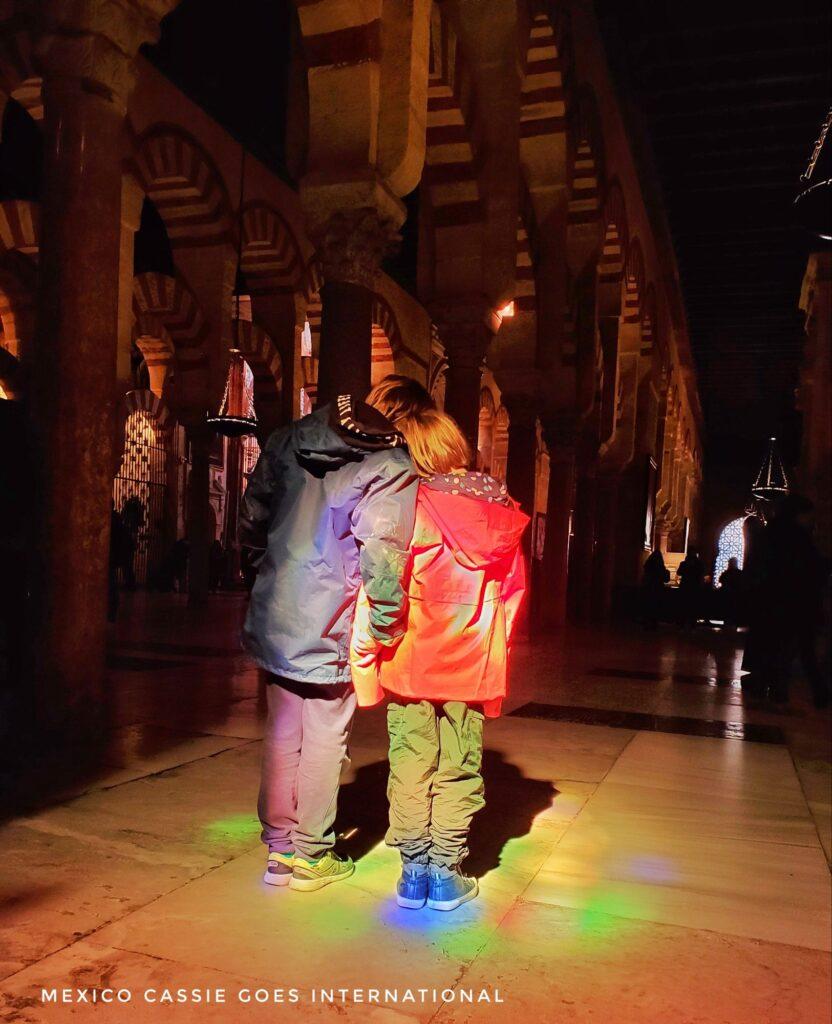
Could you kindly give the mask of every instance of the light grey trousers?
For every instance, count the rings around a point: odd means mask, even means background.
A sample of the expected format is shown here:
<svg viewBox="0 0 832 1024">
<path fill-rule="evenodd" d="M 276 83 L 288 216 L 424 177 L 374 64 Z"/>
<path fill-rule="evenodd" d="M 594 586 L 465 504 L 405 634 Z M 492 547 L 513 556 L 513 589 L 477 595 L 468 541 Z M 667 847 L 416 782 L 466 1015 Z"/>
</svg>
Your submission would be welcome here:
<svg viewBox="0 0 832 1024">
<path fill-rule="evenodd" d="M 261 837 L 271 852 L 296 852 L 305 858 L 318 858 L 331 849 L 335 841 L 334 825 L 341 769 L 347 759 L 348 741 L 356 706 L 356 697 L 351 685 L 302 684 L 270 675 L 267 690 L 268 714 L 264 738 L 258 811 L 262 827 Z"/>
</svg>

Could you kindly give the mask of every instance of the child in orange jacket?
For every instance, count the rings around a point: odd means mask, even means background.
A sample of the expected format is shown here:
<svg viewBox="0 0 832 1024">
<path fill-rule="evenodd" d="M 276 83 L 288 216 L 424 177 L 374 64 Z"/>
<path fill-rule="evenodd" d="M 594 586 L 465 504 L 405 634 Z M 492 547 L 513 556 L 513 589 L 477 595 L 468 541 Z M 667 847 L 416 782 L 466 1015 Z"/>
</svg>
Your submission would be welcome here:
<svg viewBox="0 0 832 1024">
<path fill-rule="evenodd" d="M 450 910 L 477 896 L 477 882 L 461 873 L 471 819 L 484 802 L 481 770 L 484 718 L 497 716 L 506 691 L 508 651 L 525 587 L 525 572 L 520 540 L 529 519 L 508 495 L 504 485 L 486 474 L 467 472 L 470 448 L 454 420 L 442 412 L 427 412 L 418 419 L 397 422 L 421 478 L 408 579 L 408 627 L 396 649 L 379 650 L 369 635 L 367 602 L 360 596 L 353 631 L 351 657 L 352 675 L 359 706 L 375 705 L 388 693 L 390 827 L 385 841 L 400 850 L 404 867 L 397 888 L 397 902 L 402 907 Z"/>
</svg>

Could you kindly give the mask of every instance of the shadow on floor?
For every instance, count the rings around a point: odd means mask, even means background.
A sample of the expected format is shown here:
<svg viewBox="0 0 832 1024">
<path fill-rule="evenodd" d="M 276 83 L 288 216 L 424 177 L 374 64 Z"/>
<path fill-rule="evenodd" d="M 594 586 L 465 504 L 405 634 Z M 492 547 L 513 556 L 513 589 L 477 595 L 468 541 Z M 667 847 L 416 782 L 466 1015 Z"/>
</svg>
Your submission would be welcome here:
<svg viewBox="0 0 832 1024">
<path fill-rule="evenodd" d="M 470 854 L 464 865 L 466 874 L 480 877 L 499 866 L 503 850 L 508 841 L 527 834 L 536 815 L 550 807 L 558 792 L 550 782 L 526 778 L 517 767 L 496 751 L 486 750 L 483 759 L 486 805 L 474 818 L 469 842 Z M 345 837 L 339 840 L 339 851 L 356 859 L 366 856 L 383 839 L 387 828 L 387 800 L 386 793 L 388 766 L 386 761 L 378 761 L 358 769 L 354 781 L 343 786 L 340 791 L 336 833 Z"/>
</svg>

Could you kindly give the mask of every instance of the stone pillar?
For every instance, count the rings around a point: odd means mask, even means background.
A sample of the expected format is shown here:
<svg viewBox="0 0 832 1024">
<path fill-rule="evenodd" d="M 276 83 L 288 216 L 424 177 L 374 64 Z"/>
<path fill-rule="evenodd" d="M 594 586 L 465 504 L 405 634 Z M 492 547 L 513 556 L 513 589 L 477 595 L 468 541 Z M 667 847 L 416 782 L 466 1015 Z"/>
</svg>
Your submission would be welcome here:
<svg viewBox="0 0 832 1024">
<path fill-rule="evenodd" d="M 190 449 L 190 470 L 187 487 L 186 506 L 186 537 L 189 545 L 188 576 L 189 605 L 200 606 L 207 599 L 209 578 L 209 547 L 213 538 L 210 533 L 211 520 L 210 493 L 210 450 L 215 434 L 203 423 L 195 423 L 186 428 Z"/>
<path fill-rule="evenodd" d="M 32 501 L 33 525 L 27 618 L 28 661 L 35 681 L 31 693 L 44 726 L 68 738 L 75 730 L 94 731 L 103 713 L 108 550 L 114 439 L 114 385 L 117 357 L 124 109 L 133 81 L 132 59 L 142 42 L 153 38 L 166 4 L 68 4 L 44 3 L 45 33 L 35 42 L 44 81 L 44 160 L 41 210 L 42 234 L 39 262 L 38 325 L 33 357 L 28 421 L 30 457 L 36 478 Z"/>
<path fill-rule="evenodd" d="M 483 364 L 488 347 L 493 336 L 493 332 L 482 315 L 476 312 L 469 312 L 467 316 L 464 308 L 450 308 L 435 314 L 439 334 L 447 355 L 445 411 L 456 420 L 469 442 L 473 457 L 475 457 L 478 443 L 480 398 Z"/>
<path fill-rule="evenodd" d="M 592 570 L 592 594 L 591 617 L 594 621 L 606 621 L 610 616 L 612 608 L 613 587 L 615 575 L 619 479 L 618 474 L 600 473 L 597 483 L 594 548 L 594 554 Z"/>
<path fill-rule="evenodd" d="M 225 244 L 177 249 L 175 255 L 176 263 L 194 294 L 206 321 L 207 332 L 204 344 L 206 367 L 201 389 L 189 395 L 190 415 L 185 417 L 189 424 L 188 436 L 191 446 L 192 463 L 188 491 L 187 539 L 189 544 L 189 604 L 196 606 L 203 604 L 207 598 L 209 577 L 209 547 L 213 537 L 210 533 L 211 517 L 209 495 L 210 478 L 209 453 L 214 434 L 201 424 L 206 414 L 217 412 L 223 396 L 233 338 L 231 313 L 236 270 L 236 261 L 233 247 Z"/>
<path fill-rule="evenodd" d="M 545 584 L 541 591 L 539 604 L 541 625 L 548 629 L 562 627 L 567 619 L 570 543 L 570 534 L 575 515 L 576 494 L 575 465 L 576 460 L 574 437 L 569 425 L 557 420 L 548 420 L 544 426 L 549 455 L 549 482 L 547 500 L 546 532 L 542 563 L 542 576 Z"/>
<path fill-rule="evenodd" d="M 318 244 L 325 282 L 321 291 L 322 308 L 318 384 L 318 405 L 324 404 L 340 393 L 366 394 L 371 385 L 371 369 L 374 285 L 383 259 L 398 239 L 396 224 L 371 207 L 337 211 L 327 220 Z"/>
<path fill-rule="evenodd" d="M 506 482 L 510 495 L 520 503 L 522 510 L 532 518 L 535 510 L 537 435 L 537 411 L 534 399 L 528 396 L 510 395 L 503 393 L 502 400 L 509 413 L 507 478 Z"/>
<path fill-rule="evenodd" d="M 579 458 L 576 475 L 575 494 L 575 510 L 572 522 L 572 543 L 570 547 L 569 570 L 569 615 L 578 623 L 589 623 L 592 616 L 592 569 L 595 556 L 595 513 L 597 505 L 597 477 L 594 464 L 591 460 Z"/>
<path fill-rule="evenodd" d="M 291 422 L 295 417 L 295 392 L 296 356 L 299 345 L 298 336 L 304 325 L 306 312 L 305 303 L 300 295 L 275 292 L 258 292 L 255 287 L 252 292 L 252 310 L 254 319 L 268 334 L 280 354 L 282 374 L 281 409 L 281 424 Z M 262 443 L 278 424 L 259 424 L 258 434 Z"/>
</svg>

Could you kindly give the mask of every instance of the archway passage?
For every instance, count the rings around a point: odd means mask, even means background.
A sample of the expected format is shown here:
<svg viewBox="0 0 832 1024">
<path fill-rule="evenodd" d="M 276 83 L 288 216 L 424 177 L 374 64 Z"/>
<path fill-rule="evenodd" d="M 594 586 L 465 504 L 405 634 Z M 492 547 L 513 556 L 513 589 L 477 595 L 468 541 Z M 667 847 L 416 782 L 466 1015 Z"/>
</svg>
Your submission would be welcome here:
<svg viewBox="0 0 832 1024">
<path fill-rule="evenodd" d="M 119 472 L 114 482 L 113 497 L 115 511 L 120 515 L 132 550 L 123 552 L 121 562 L 122 582 L 128 587 L 147 584 L 160 565 L 164 552 L 164 525 L 167 478 L 167 436 L 161 420 L 145 408 L 134 408 L 126 419 L 124 453 Z M 153 397 L 151 392 L 134 393 Z M 158 409 L 158 404 L 151 404 L 151 408 Z"/>
</svg>

